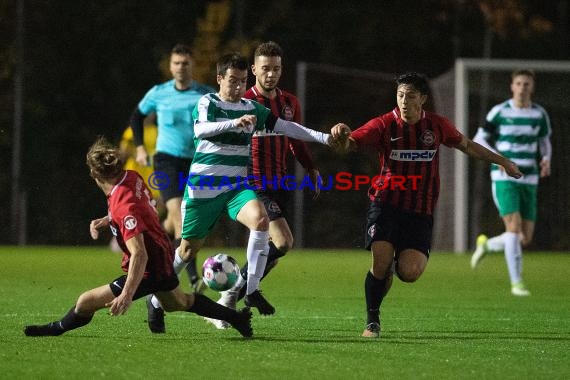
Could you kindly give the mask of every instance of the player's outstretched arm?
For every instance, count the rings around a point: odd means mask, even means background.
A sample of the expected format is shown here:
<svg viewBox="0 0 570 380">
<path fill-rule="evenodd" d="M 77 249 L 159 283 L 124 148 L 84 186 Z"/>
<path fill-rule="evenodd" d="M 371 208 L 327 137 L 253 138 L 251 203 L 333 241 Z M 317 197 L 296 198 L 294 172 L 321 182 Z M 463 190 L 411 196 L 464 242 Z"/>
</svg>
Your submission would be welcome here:
<svg viewBox="0 0 570 380">
<path fill-rule="evenodd" d="M 326 145 L 330 145 L 331 137 L 329 134 L 313 130 L 305 127 L 295 122 L 285 120 L 278 118 L 275 123 L 274 127 L 271 129 L 274 131 L 295 139 L 308 142 L 315 142 L 320 143 Z"/>
<path fill-rule="evenodd" d="M 479 144 L 463 136 L 461 142 L 455 147 L 459 150 L 472 157 L 502 166 L 508 175 L 514 178 L 519 178 L 523 175 L 516 164 L 503 156 L 493 152 Z"/>
<path fill-rule="evenodd" d="M 248 114 L 235 119 L 228 120 L 217 122 L 207 121 L 197 122 L 194 126 L 194 130 L 196 138 L 203 138 L 217 135 L 235 129 L 242 129 L 247 132 L 252 132 L 257 120 L 256 116 Z"/>
</svg>

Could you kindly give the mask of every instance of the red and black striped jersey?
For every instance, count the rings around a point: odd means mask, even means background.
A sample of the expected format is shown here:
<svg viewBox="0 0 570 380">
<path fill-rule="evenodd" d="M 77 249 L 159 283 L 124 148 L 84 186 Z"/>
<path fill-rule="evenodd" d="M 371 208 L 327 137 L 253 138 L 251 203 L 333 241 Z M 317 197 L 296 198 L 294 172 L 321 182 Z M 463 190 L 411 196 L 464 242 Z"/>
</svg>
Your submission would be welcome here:
<svg viewBox="0 0 570 380">
<path fill-rule="evenodd" d="M 439 148 L 441 144 L 451 147 L 458 145 L 462 139 L 462 135 L 453 125 L 450 121 L 443 117 L 433 113 L 422 111 L 421 119 L 415 124 L 409 125 L 401 119 L 398 107 L 390 112 L 370 120 L 351 134 L 359 148 L 372 148 L 379 153 L 380 172 L 369 192 L 370 198 L 400 209 L 422 214 L 432 215 L 439 195 Z"/>
<path fill-rule="evenodd" d="M 141 176 L 136 171 L 126 170 L 123 177 L 113 188 L 107 198 L 108 204 L 108 214 L 111 230 L 123 252 L 122 265 L 123 271 L 128 272 L 129 264 L 131 255 L 125 243 L 131 238 L 139 234 L 143 234 L 144 242 L 148 257 L 144 275 L 145 278 L 151 277 L 158 280 L 171 276 L 174 272 L 173 264 L 174 250 L 166 233 L 162 227 L 156 210 L 152 202 L 152 196 Z"/>
<path fill-rule="evenodd" d="M 273 183 L 279 184 L 281 180 L 287 173 L 287 155 L 290 150 L 301 165 L 307 170 L 314 168 L 313 160 L 308 148 L 304 142 L 276 133 L 269 132 L 267 133 L 257 133 L 252 136 L 250 164 L 248 170 L 248 174 L 254 176 L 254 185 L 268 189 L 274 189 Z M 274 115 L 282 119 L 301 123 L 301 111 L 298 99 L 294 94 L 276 88 L 277 96 L 271 100 L 263 95 L 254 85 L 244 94 L 245 98 L 254 100 L 271 110 Z"/>
</svg>

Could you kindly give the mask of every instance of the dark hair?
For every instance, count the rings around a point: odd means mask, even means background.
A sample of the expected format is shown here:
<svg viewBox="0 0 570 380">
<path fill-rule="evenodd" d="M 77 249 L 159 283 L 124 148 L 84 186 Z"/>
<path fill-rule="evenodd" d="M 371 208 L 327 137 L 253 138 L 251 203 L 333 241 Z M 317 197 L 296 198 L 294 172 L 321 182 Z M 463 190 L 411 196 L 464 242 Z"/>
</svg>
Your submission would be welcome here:
<svg viewBox="0 0 570 380">
<path fill-rule="evenodd" d="M 90 173 L 93 178 L 102 180 L 115 178 L 121 174 L 123 170 L 123 160 L 119 148 L 113 145 L 104 138 L 101 135 L 90 148 L 86 156 L 86 163 L 90 170 Z"/>
<path fill-rule="evenodd" d="M 171 55 L 175 54 L 180 55 L 185 55 L 192 56 L 190 47 L 184 44 L 180 44 L 180 43 L 174 46 L 171 51 Z"/>
<path fill-rule="evenodd" d="M 283 52 L 281 47 L 276 42 L 272 41 L 268 41 L 259 45 L 256 49 L 254 53 L 254 57 L 262 56 L 271 57 L 281 57 L 283 56 Z"/>
<path fill-rule="evenodd" d="M 401 85 L 410 85 L 412 86 L 423 95 L 429 95 L 430 91 L 428 81 L 425 75 L 415 72 L 410 72 L 403 74 L 396 78 L 395 83 L 397 88 Z"/>
<path fill-rule="evenodd" d="M 511 79 L 513 79 L 518 76 L 520 76 L 522 75 L 531 77 L 534 81 L 535 77 L 535 74 L 533 70 L 529 69 L 516 69 L 518 70 L 514 70 L 511 74 Z"/>
<path fill-rule="evenodd" d="M 225 75 L 228 69 L 247 70 L 248 68 L 248 63 L 246 58 L 239 53 L 234 53 L 226 54 L 219 58 L 217 65 L 217 74 L 223 76 Z"/>
</svg>

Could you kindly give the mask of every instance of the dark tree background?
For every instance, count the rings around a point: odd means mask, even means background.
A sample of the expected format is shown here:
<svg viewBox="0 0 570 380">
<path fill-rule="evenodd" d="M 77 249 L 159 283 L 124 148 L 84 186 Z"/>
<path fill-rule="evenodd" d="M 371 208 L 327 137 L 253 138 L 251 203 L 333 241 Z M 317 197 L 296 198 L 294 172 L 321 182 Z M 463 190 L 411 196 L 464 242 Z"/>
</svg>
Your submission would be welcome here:
<svg viewBox="0 0 570 380">
<path fill-rule="evenodd" d="M 15 243 L 10 227 L 12 146 L 14 107 L 14 80 L 17 64 L 22 63 L 24 84 L 22 175 L 21 191 L 27 195 L 27 242 L 35 244 L 89 244 L 88 221 L 105 213 L 105 198 L 88 176 L 85 164 L 85 152 L 98 134 L 117 142 L 136 104 L 151 86 L 166 79 L 161 63 L 176 42 L 192 45 L 197 59 L 196 78 L 215 86 L 213 64 L 220 53 L 237 49 L 248 55 L 259 41 L 271 39 L 280 42 L 286 53 L 283 87 L 294 89 L 295 63 L 299 60 L 393 73 L 413 69 L 434 77 L 450 69 L 456 57 L 482 57 L 485 31 L 491 31 L 493 38 L 492 58 L 569 59 L 568 22 L 568 1 L 523 1 L 414 0 L 308 1 L 285 0 L 261 3 L 253 0 L 219 1 L 179 1 L 124 0 L 81 2 L 66 0 L 25 0 L 23 61 L 18 63 L 16 31 L 18 0 L 5 0 L 0 3 L 0 161 L 4 169 L 0 173 L 0 208 L 6 212 L 0 223 L 0 243 Z M 340 163 L 329 159 L 321 165 L 322 172 L 334 172 Z M 327 91 L 335 91 L 335 83 L 330 83 L 321 94 L 326 102 Z M 323 246 L 330 246 L 326 237 L 313 238 Z M 362 214 L 362 209 L 347 207 L 344 211 Z M 375 111 L 362 117 L 367 120 Z"/>
</svg>

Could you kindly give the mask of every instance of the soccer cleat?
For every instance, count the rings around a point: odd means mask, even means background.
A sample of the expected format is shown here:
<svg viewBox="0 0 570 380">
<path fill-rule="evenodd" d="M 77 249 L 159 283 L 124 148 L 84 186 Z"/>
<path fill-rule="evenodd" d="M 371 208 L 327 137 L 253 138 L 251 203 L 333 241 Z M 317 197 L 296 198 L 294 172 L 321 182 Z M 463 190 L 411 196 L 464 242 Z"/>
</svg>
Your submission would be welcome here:
<svg viewBox="0 0 570 380">
<path fill-rule="evenodd" d="M 253 330 L 251 324 L 252 313 L 249 307 L 245 307 L 238 312 L 231 324 L 231 326 L 238 330 L 240 334 L 244 337 L 248 338 L 253 335 Z"/>
<path fill-rule="evenodd" d="M 371 338 L 378 338 L 380 335 L 380 324 L 375 322 L 370 322 L 366 327 L 362 334 L 362 337 Z"/>
<path fill-rule="evenodd" d="M 36 337 L 43 336 L 59 336 L 65 332 L 61 326 L 56 325 L 60 322 L 52 322 L 45 325 L 33 325 L 25 326 L 24 331 L 25 336 L 32 336 Z"/>
<path fill-rule="evenodd" d="M 513 284 L 511 288 L 511 293 L 516 296 L 522 296 L 522 297 L 526 296 L 530 296 L 531 294 L 528 289 L 527 290 L 523 283 L 516 283 L 518 284 Z"/>
<path fill-rule="evenodd" d="M 203 294 L 207 287 L 207 286 L 202 279 L 198 279 L 198 280 L 192 283 L 191 284 L 192 289 L 194 294 Z"/>
<path fill-rule="evenodd" d="M 262 295 L 260 290 L 256 290 L 250 294 L 245 296 L 244 302 L 246 306 L 251 307 L 256 307 L 261 315 L 271 315 L 275 313 L 275 309 Z"/>
<path fill-rule="evenodd" d="M 148 315 L 147 319 L 149 328 L 152 333 L 165 333 L 164 310 L 161 308 L 155 308 L 151 301 L 153 295 L 148 295 L 146 298 L 146 302 Z"/>
<path fill-rule="evenodd" d="M 487 253 L 487 241 L 488 239 L 486 235 L 482 234 L 477 237 L 476 244 L 476 248 L 471 258 L 471 269 L 475 269 L 483 258 L 484 258 Z"/>
</svg>

